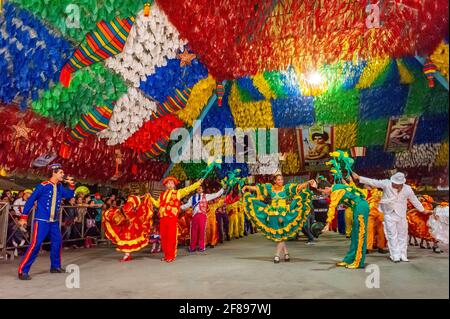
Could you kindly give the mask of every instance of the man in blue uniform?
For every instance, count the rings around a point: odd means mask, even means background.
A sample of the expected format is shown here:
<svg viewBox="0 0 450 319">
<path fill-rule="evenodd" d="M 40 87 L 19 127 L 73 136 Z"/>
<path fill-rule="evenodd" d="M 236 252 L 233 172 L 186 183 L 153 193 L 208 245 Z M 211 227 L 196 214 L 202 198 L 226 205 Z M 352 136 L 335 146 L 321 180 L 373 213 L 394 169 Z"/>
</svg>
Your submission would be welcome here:
<svg viewBox="0 0 450 319">
<path fill-rule="evenodd" d="M 51 264 L 50 273 L 61 273 L 66 271 L 61 268 L 61 250 L 62 242 L 59 224 L 59 210 L 62 198 L 71 199 L 74 195 L 75 184 L 72 178 L 67 178 L 66 181 L 69 185 L 69 189 L 65 188 L 62 184 L 64 177 L 64 172 L 60 164 L 50 164 L 51 174 L 51 179 L 38 185 L 25 204 L 20 221 L 21 226 L 26 226 L 28 216 L 36 201 L 37 201 L 37 207 L 34 220 L 32 239 L 29 247 L 18 269 L 18 277 L 22 280 L 30 280 L 31 278 L 28 273 L 39 252 L 41 245 L 45 238 L 49 235 L 51 242 L 51 250 L 50 254 Z"/>
</svg>

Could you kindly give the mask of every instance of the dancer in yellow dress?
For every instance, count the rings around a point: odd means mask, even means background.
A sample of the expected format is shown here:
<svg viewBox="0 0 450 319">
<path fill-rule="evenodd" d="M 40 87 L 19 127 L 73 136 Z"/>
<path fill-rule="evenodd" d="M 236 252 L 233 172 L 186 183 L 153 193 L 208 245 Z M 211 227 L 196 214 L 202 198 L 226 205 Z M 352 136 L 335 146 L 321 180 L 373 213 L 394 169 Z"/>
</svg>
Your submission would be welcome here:
<svg viewBox="0 0 450 319">
<path fill-rule="evenodd" d="M 244 198 L 245 208 L 249 216 L 258 228 L 265 234 L 266 238 L 277 243 L 276 254 L 274 258 L 275 263 L 280 263 L 280 254 L 284 252 L 284 261 L 290 261 L 289 255 L 285 241 L 296 236 L 298 229 L 301 229 L 309 214 L 312 208 L 312 193 L 309 189 L 310 186 L 316 187 L 316 182 L 311 180 L 302 184 L 290 184 L 284 185 L 283 175 L 277 174 L 274 179 L 274 184 L 259 184 L 255 186 L 243 186 Z M 263 202 L 264 197 L 268 197 L 272 200 L 269 205 Z M 247 193 L 253 190 L 256 194 Z"/>
</svg>

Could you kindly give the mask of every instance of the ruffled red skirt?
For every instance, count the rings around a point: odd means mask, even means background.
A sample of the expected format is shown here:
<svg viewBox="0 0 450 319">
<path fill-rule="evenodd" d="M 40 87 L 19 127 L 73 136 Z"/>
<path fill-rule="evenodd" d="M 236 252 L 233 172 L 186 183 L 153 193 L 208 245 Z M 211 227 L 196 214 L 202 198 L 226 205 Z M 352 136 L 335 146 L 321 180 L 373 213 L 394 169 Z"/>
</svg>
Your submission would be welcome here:
<svg viewBox="0 0 450 319">
<path fill-rule="evenodd" d="M 103 222 L 106 237 L 115 245 L 118 251 L 129 253 L 137 251 L 143 248 L 149 244 L 153 213 L 152 209 L 146 206 L 144 201 L 139 208 L 125 215 L 119 208 L 111 208 L 106 211 L 104 215 Z"/>
</svg>

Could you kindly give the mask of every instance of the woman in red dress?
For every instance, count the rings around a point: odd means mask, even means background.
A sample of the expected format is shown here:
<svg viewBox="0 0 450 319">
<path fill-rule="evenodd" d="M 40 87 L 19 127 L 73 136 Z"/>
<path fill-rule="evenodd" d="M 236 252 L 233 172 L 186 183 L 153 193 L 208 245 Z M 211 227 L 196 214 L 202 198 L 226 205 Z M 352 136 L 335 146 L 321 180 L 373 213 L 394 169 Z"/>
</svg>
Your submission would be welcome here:
<svg viewBox="0 0 450 319">
<path fill-rule="evenodd" d="M 149 244 L 149 237 L 152 225 L 153 207 L 149 194 L 141 197 L 133 195 L 129 196 L 125 204 L 122 209 L 115 207 L 108 209 L 105 213 L 103 219 L 103 226 L 105 230 L 105 235 L 111 242 L 117 246 L 118 251 L 124 252 L 124 256 L 120 261 L 124 262 L 132 260 L 131 253 L 140 250 Z"/>
</svg>

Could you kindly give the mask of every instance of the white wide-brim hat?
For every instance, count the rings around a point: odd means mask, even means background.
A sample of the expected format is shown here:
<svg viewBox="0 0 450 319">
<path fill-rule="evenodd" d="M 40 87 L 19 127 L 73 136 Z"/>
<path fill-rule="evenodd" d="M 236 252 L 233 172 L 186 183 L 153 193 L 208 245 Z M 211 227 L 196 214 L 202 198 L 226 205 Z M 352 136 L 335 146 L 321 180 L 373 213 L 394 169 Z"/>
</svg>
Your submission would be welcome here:
<svg viewBox="0 0 450 319">
<path fill-rule="evenodd" d="M 392 183 L 399 184 L 405 184 L 406 180 L 404 173 L 399 172 L 391 176 L 390 180 Z"/>
</svg>

